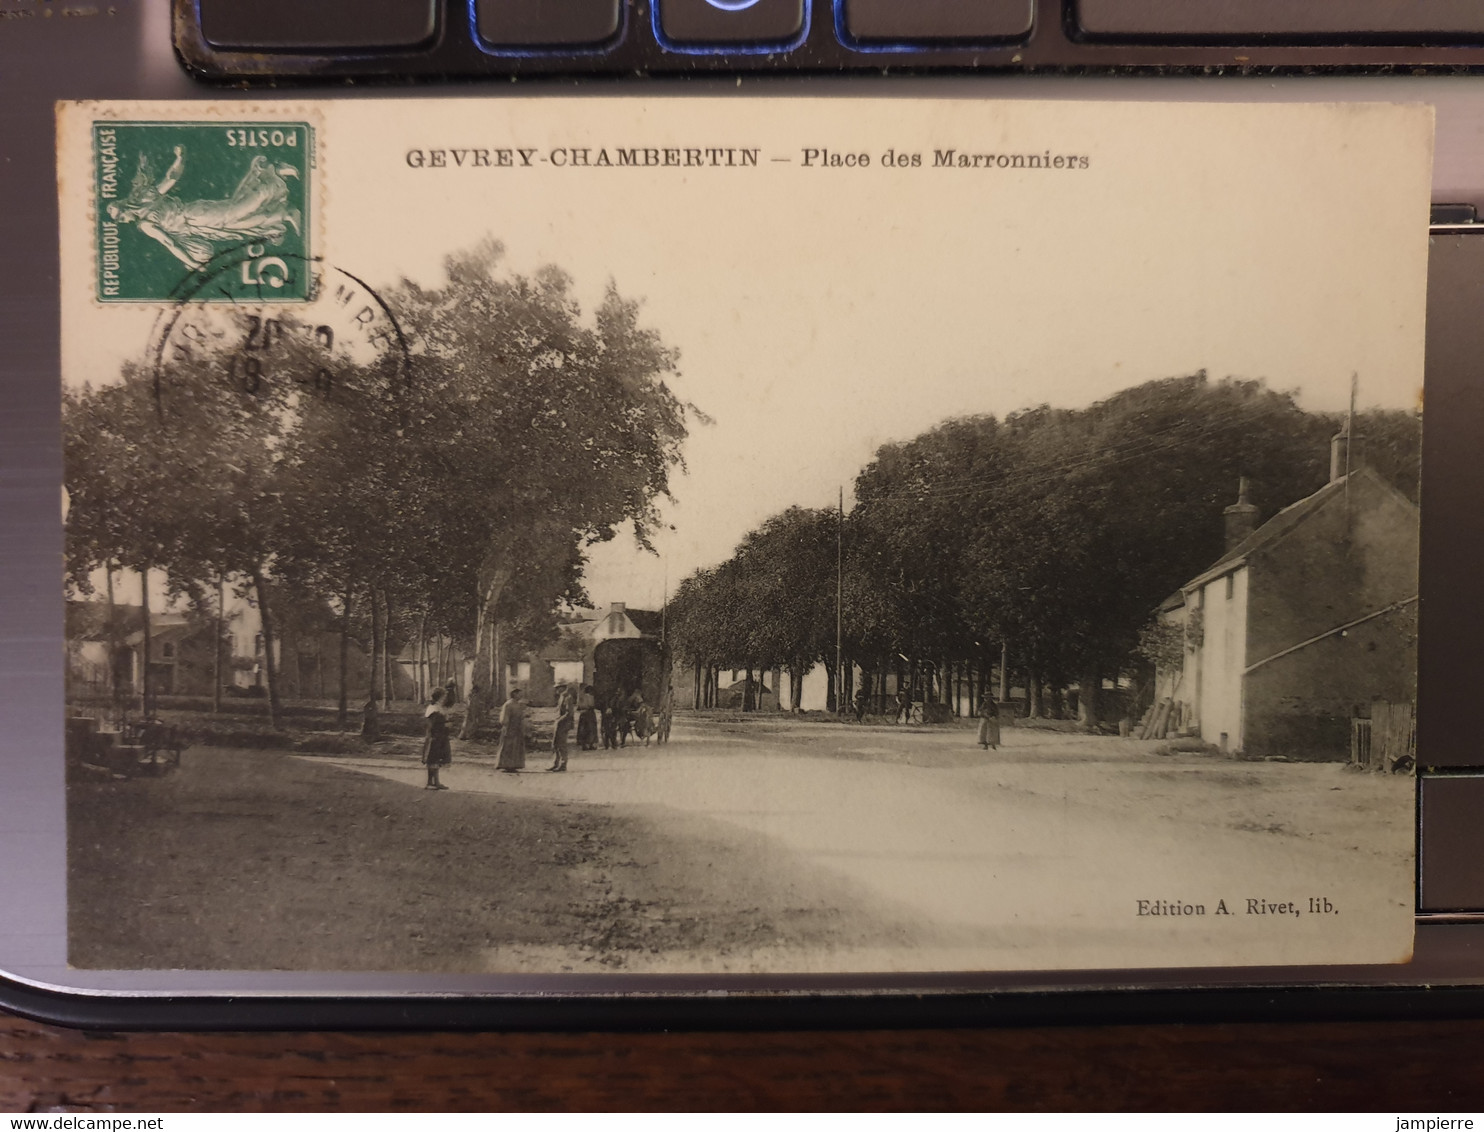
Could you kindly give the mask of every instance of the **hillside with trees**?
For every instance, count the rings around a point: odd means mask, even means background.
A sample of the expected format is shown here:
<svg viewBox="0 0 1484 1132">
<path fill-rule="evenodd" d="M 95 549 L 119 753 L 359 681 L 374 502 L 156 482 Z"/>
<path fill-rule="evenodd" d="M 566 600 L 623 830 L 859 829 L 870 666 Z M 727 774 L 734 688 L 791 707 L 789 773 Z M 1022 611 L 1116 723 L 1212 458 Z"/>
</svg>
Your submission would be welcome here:
<svg viewBox="0 0 1484 1132">
<path fill-rule="evenodd" d="M 846 698 L 857 666 L 878 698 L 888 672 L 929 700 L 994 695 L 1001 676 L 1025 689 L 1031 714 L 1063 714 L 1068 688 L 1081 690 L 1079 713 L 1089 723 L 1098 719 L 1097 693 L 1105 679 L 1148 674 L 1140 641 L 1159 602 L 1218 558 L 1223 549 L 1223 509 L 1236 500 L 1239 477 L 1247 476 L 1262 520 L 1321 487 L 1328 480 L 1329 440 L 1343 422 L 1341 416 L 1304 412 L 1290 395 L 1250 380 L 1213 380 L 1203 373 L 1142 384 L 1082 409 L 1033 408 L 999 419 L 989 416 L 950 420 L 911 440 L 883 445 L 856 478 L 852 510 L 785 510 L 745 537 L 732 558 L 681 583 L 669 611 L 675 650 L 705 686 L 719 669 L 784 669 L 794 676 L 793 706 L 804 670 L 819 663 L 830 671 L 829 709 L 835 705 L 837 552 Z M 1417 414 L 1377 410 L 1356 415 L 1361 457 L 1410 498 L 1417 499 L 1421 422 Z"/>
</svg>

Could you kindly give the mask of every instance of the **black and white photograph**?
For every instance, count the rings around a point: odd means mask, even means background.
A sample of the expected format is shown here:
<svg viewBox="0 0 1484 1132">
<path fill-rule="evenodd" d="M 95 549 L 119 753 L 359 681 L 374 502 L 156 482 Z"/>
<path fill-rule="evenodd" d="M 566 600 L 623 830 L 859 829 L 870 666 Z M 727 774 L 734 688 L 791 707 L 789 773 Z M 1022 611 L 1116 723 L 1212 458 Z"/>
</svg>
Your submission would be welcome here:
<svg viewBox="0 0 1484 1132">
<path fill-rule="evenodd" d="M 770 975 L 1404 963 L 1411 955 L 1414 899 L 1419 463 L 1431 114 L 1426 107 L 547 97 L 354 102 L 76 103 L 60 111 L 69 964 L 87 971 L 387 972 L 426 975 Z"/>
</svg>

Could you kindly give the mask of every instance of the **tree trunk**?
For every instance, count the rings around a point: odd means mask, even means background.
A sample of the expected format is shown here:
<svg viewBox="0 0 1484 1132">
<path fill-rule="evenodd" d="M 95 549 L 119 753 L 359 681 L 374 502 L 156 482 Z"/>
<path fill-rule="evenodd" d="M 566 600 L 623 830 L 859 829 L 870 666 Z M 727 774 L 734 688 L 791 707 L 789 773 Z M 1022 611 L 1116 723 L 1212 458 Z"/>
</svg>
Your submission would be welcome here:
<svg viewBox="0 0 1484 1132">
<path fill-rule="evenodd" d="M 502 705 L 508 699 L 507 682 L 507 674 L 502 655 L 502 641 L 501 624 L 499 620 L 494 618 L 491 637 L 492 663 L 496 676 L 496 701 Z"/>
<path fill-rule="evenodd" d="M 428 702 L 423 669 L 424 651 L 424 639 L 426 612 L 419 614 L 413 644 L 413 662 L 412 675 L 414 699 L 420 704 Z"/>
<path fill-rule="evenodd" d="M 219 714 L 221 710 L 222 672 L 222 640 L 224 633 L 225 612 L 224 607 L 224 577 L 219 573 L 218 578 L 213 658 L 213 685 L 212 710 L 214 714 Z"/>
<path fill-rule="evenodd" d="M 487 651 L 489 656 L 488 667 L 488 686 L 493 696 L 497 682 L 497 666 L 495 643 L 493 639 L 493 628 L 494 624 L 492 612 L 488 610 L 486 616 L 490 618 L 490 625 L 487 631 L 490 638 Z"/>
<path fill-rule="evenodd" d="M 1098 703 L 1101 681 L 1101 677 L 1097 669 L 1091 667 L 1084 671 L 1079 681 L 1078 712 L 1078 721 L 1085 726 L 1092 727 L 1099 722 Z"/>
<path fill-rule="evenodd" d="M 371 614 L 371 652 L 368 679 L 368 700 L 379 701 L 379 678 L 378 667 L 382 638 L 382 629 L 380 615 L 380 607 L 377 597 L 377 592 L 373 586 L 368 592 Z"/>
<path fill-rule="evenodd" d="M 303 689 L 302 668 L 300 654 L 300 632 L 296 627 L 290 639 L 285 633 L 285 643 L 292 645 L 289 650 L 293 660 L 293 685 L 292 694 L 295 699 L 303 697 Z"/>
<path fill-rule="evenodd" d="M 149 670 L 152 657 L 152 635 L 149 596 L 149 567 L 142 567 L 140 571 L 141 579 L 141 601 L 143 625 L 142 630 L 142 664 L 140 694 L 140 707 L 142 716 L 149 718 L 152 714 L 152 696 L 149 684 Z"/>
<path fill-rule="evenodd" d="M 260 569 L 255 569 L 252 576 L 261 615 L 264 654 L 264 668 L 267 683 L 270 727 L 276 730 L 281 728 L 281 709 L 276 666 L 274 658 L 274 631 L 267 584 Z"/>
<path fill-rule="evenodd" d="M 837 698 L 837 686 L 835 666 L 831 660 L 826 659 L 824 663 L 826 670 L 828 682 L 826 705 L 826 712 L 834 713 L 838 711 Z"/>
<path fill-rule="evenodd" d="M 393 610 L 389 592 L 383 590 L 383 599 L 385 607 L 384 639 L 383 650 L 383 699 L 389 706 L 394 700 L 394 691 L 390 650 L 393 615 Z"/>
<path fill-rule="evenodd" d="M 1008 699 L 1008 641 L 1002 641 L 998 678 L 998 700 L 1005 703 Z"/>
<path fill-rule="evenodd" d="M 337 721 L 337 727 L 343 730 L 348 726 L 348 651 L 352 611 L 353 589 L 352 585 L 347 585 L 343 599 L 344 605 L 341 623 L 339 654 L 339 679 Z"/>
<path fill-rule="evenodd" d="M 1041 682 L 1039 676 L 1034 669 L 1027 669 L 1026 677 L 1028 707 L 1027 717 L 1031 719 L 1040 718 L 1042 709 L 1041 698 Z"/>
<path fill-rule="evenodd" d="M 119 723 L 122 710 L 122 699 L 120 687 L 120 675 L 117 670 L 120 647 L 115 600 L 114 579 L 112 561 L 108 560 L 105 564 L 105 571 L 107 602 L 107 625 L 106 636 L 108 647 L 107 670 L 109 703 L 115 726 Z"/>
</svg>

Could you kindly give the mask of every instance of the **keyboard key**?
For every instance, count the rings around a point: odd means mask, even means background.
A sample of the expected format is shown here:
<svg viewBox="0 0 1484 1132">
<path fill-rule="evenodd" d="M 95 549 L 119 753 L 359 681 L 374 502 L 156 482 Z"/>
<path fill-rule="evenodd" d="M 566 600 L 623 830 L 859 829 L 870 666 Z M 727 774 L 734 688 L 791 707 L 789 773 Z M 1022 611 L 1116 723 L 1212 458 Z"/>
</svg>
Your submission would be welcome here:
<svg viewBox="0 0 1484 1132">
<path fill-rule="evenodd" d="M 479 37 L 493 47 L 567 47 L 600 44 L 616 36 L 620 26 L 621 0 L 476 0 L 476 26 Z"/>
<path fill-rule="evenodd" d="M 659 0 L 653 0 L 658 6 L 660 30 L 665 38 L 678 44 L 755 45 L 782 44 L 798 38 L 804 28 L 804 0 Z"/>
<path fill-rule="evenodd" d="M 1306 39 L 1325 38 L 1341 41 L 1372 38 L 1399 41 L 1484 33 L 1484 0 L 1077 0 L 1077 23 L 1084 32 L 1094 35 L 1185 37 L 1195 38 L 1245 36 Z"/>
<path fill-rule="evenodd" d="M 1484 911 L 1484 823 L 1479 820 L 1484 811 L 1484 777 L 1441 777 L 1422 779 L 1420 783 L 1422 819 L 1420 908 L 1429 911 Z"/>
<path fill-rule="evenodd" d="M 845 33 L 852 40 L 863 42 L 900 42 L 904 43 L 974 41 L 1019 38 L 1029 33 L 1033 24 L 1034 0 L 844 0 Z"/>
<path fill-rule="evenodd" d="M 367 48 L 413 47 L 431 40 L 436 30 L 438 0 L 199 0 L 202 35 L 213 47 L 231 49 L 297 51 Z"/>
</svg>

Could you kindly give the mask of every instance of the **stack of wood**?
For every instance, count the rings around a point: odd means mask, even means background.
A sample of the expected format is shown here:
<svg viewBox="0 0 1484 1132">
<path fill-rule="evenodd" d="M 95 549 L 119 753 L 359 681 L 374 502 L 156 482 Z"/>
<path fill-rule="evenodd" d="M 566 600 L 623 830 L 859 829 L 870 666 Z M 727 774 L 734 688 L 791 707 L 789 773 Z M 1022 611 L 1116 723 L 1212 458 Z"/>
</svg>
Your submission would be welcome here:
<svg viewBox="0 0 1484 1132">
<path fill-rule="evenodd" d="M 1150 706 L 1142 718 L 1134 732 L 1134 737 L 1140 739 L 1163 739 L 1180 733 L 1185 724 L 1185 703 L 1166 698 Z"/>
</svg>

